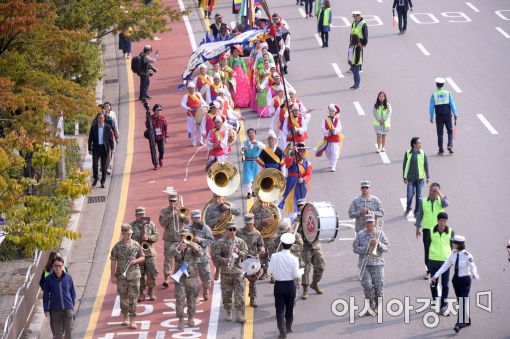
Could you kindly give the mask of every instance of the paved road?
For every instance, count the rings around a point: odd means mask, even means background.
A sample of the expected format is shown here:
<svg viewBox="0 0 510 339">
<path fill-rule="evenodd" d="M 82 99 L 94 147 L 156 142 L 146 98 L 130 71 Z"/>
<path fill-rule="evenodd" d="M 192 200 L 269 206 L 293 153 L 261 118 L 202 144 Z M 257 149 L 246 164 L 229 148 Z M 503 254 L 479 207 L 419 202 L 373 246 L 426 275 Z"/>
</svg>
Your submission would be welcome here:
<svg viewBox="0 0 510 339">
<path fill-rule="evenodd" d="M 353 197 L 357 195 L 360 179 L 370 179 L 375 193 L 385 204 L 385 231 L 390 241 L 391 251 L 387 254 L 385 298 L 410 298 L 411 305 L 418 307 L 416 299 L 429 297 L 428 283 L 423 280 L 422 241 L 415 238 L 413 223 L 404 218 L 400 199 L 405 197 L 405 187 L 401 181 L 402 158 L 412 136 L 422 136 L 424 150 L 429 154 L 432 180 L 441 183 L 450 200 L 450 224 L 456 232 L 466 236 L 468 249 L 474 254 L 482 280 L 474 282 L 473 291 L 490 291 L 492 295 L 492 313 L 472 307 L 473 326 L 463 332 L 470 337 L 502 338 L 510 333 L 508 321 L 510 298 L 505 247 L 509 235 L 504 226 L 505 208 L 510 202 L 510 186 L 501 174 L 506 170 L 505 145 L 509 143 L 510 127 L 503 101 L 510 87 L 508 57 L 510 40 L 503 34 L 510 34 L 510 8 L 506 1 L 476 2 L 451 1 L 447 3 L 436 0 L 415 4 L 414 20 L 410 17 L 407 35 L 398 36 L 391 24 L 390 0 L 333 3 L 334 26 L 346 26 L 343 17 L 349 22 L 351 10 L 360 9 L 369 23 L 369 44 L 365 51 L 361 89 L 355 92 L 348 89 L 352 84 L 352 77 L 345 73 L 349 30 L 344 27 L 334 27 L 330 37 L 330 49 L 320 49 L 315 37 L 316 20 L 303 18 L 293 0 L 269 1 L 270 8 L 288 20 L 292 34 L 292 61 L 288 78 L 307 107 L 315 108 L 309 133 L 312 146 L 320 140 L 320 122 L 329 103 L 336 102 L 342 107 L 342 122 L 346 138 L 337 173 L 328 173 L 325 159 L 312 158 L 314 173 L 309 201 L 330 200 L 336 207 L 341 220 L 348 219 L 346 212 Z M 404 324 L 404 315 L 393 317 L 386 312 L 380 325 L 375 318 L 355 318 L 355 324 L 349 324 L 349 316 L 333 316 L 331 305 L 335 299 L 353 296 L 359 306 L 363 292 L 357 278 L 356 258 L 352 253 L 350 240 L 338 240 L 325 246 L 327 270 L 321 284 L 326 294 L 319 296 L 314 294 L 305 302 L 299 302 L 295 310 L 295 338 L 305 338 L 311 335 L 333 338 L 343 335 L 372 338 L 383 335 L 395 337 L 442 337 L 453 334 L 454 317 L 441 317 L 437 327 L 428 330 L 422 322 L 423 313 L 410 312 L 410 324 Z M 149 172 L 145 141 L 141 136 L 144 113 L 137 106 L 133 168 L 125 221 L 131 220 L 132 210 L 136 205 L 145 205 L 154 219 L 165 201 L 160 189 L 172 185 L 187 192 L 185 198 L 194 207 L 201 208 L 208 197 L 201 166 L 205 161 L 202 153 L 192 169 L 194 182 L 182 185 L 183 166 L 192 152 L 187 146 L 175 158 L 175 168 Z M 459 93 L 448 82 L 447 87 L 454 95 L 460 115 L 454 156 L 437 157 L 435 125 L 428 123 L 428 103 L 436 76 L 450 77 L 456 85 Z M 157 76 L 151 86 L 152 94 L 167 108 L 167 118 L 181 116 L 179 105 L 180 96 L 175 91 L 179 73 L 184 67 L 190 48 L 170 54 L 172 46 L 182 46 L 187 38 L 185 27 L 179 23 L 171 34 L 162 35 L 162 41 L 153 43 L 173 57 L 163 56 L 158 68 L 167 70 Z M 387 91 L 394 113 L 387 148 L 388 164 L 375 152 L 375 137 L 371 122 L 371 108 L 379 90 Z M 261 283 L 259 306 L 254 313 L 253 338 L 272 338 L 276 332 L 271 284 Z M 183 120 L 177 118 L 170 128 L 178 134 L 168 147 L 187 145 Z M 110 285 L 102 314 L 99 333 L 106 334 L 113 300 Z M 217 338 L 237 338 L 243 335 L 239 328 L 220 321 Z M 263 139 L 266 135 L 268 120 L 259 120 L 248 114 L 245 128 L 257 126 Z M 202 24 L 196 13 L 192 12 L 189 19 L 196 40 L 201 41 Z M 231 21 L 230 2 L 220 0 L 216 9 L 223 14 L 226 22 Z M 338 238 L 352 238 L 354 234 L 351 228 L 343 227 Z M 153 323 L 157 328 L 165 316 L 155 313 Z M 477 114 L 482 114 L 495 130 L 489 130 Z M 339 77 L 331 63 L 337 63 L 343 77 Z M 245 328 L 244 337 L 250 337 L 250 326 Z M 359 106 L 367 115 L 359 115 Z"/>
</svg>

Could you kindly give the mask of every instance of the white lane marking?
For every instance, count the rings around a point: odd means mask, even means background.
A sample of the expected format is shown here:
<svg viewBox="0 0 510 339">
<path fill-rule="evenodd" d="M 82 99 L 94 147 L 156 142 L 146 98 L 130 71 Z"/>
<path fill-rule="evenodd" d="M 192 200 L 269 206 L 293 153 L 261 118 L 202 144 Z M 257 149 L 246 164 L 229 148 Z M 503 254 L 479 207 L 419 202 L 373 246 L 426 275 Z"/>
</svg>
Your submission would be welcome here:
<svg viewBox="0 0 510 339">
<path fill-rule="evenodd" d="M 184 15 L 183 18 L 187 31 L 189 38 L 192 50 L 193 51 L 197 50 L 197 46 L 193 32 L 189 19 L 187 15 Z M 178 0 L 179 6 L 181 11 L 185 11 L 185 7 L 183 3 L 183 0 Z"/>
<path fill-rule="evenodd" d="M 480 12 L 472 3 L 468 2 L 464 3 L 469 7 L 475 12 Z"/>
<path fill-rule="evenodd" d="M 339 238 L 336 240 L 341 241 L 352 241 L 356 238 Z"/>
<path fill-rule="evenodd" d="M 363 109 L 361 105 L 358 101 L 354 101 L 353 104 L 359 115 L 366 115 L 364 110 Z"/>
<path fill-rule="evenodd" d="M 382 3 L 384 1 L 382 0 L 375 0 L 379 3 Z"/>
<path fill-rule="evenodd" d="M 216 339 L 216 335 L 218 327 L 218 323 L 220 308 L 221 294 L 221 290 L 220 281 L 215 281 L 213 287 L 212 300 L 211 304 L 209 324 L 208 323 L 207 339 Z"/>
<path fill-rule="evenodd" d="M 339 78 L 344 78 L 344 76 L 338 65 L 335 63 L 331 63 L 332 66 L 335 72 Z"/>
<path fill-rule="evenodd" d="M 494 135 L 498 134 L 498 132 L 496 130 L 489 122 L 484 116 L 483 114 L 477 114 L 477 116 L 479 119 L 489 131 L 490 133 Z"/>
<path fill-rule="evenodd" d="M 306 13 L 303 8 L 298 8 L 298 10 L 303 18 L 306 18 Z"/>
<path fill-rule="evenodd" d="M 344 226 L 350 228 L 354 228 L 354 225 L 352 224 L 343 223 L 339 223 L 339 226 Z"/>
<path fill-rule="evenodd" d="M 446 80 L 455 91 L 455 92 L 460 93 L 462 93 L 462 91 L 458 86 L 453 80 L 452 78 L 448 77 L 445 78 Z"/>
<path fill-rule="evenodd" d="M 392 163 L 391 162 L 386 152 L 379 152 L 379 154 L 383 162 L 383 163 L 388 164 Z M 376 149 L 378 148 L 378 145 L 376 144 L 374 144 Z"/>
<path fill-rule="evenodd" d="M 119 317 L 121 315 L 120 302 L 120 297 L 117 295 L 115 300 L 111 315 L 113 317 Z"/>
<path fill-rule="evenodd" d="M 411 210 L 407 217 L 407 220 L 410 222 L 416 222 L 416 221 L 413 210 Z M 407 203 L 407 199 L 405 198 L 400 198 L 401 203 L 404 211 L 406 210 Z"/>
<path fill-rule="evenodd" d="M 158 36 L 154 36 L 153 40 L 156 41 L 161 41 L 159 40 L 163 39 Z"/>
<path fill-rule="evenodd" d="M 510 35 L 504 31 L 501 27 L 495 27 L 495 29 L 503 35 L 506 39 L 510 39 Z"/>
<path fill-rule="evenodd" d="M 425 56 L 430 56 L 430 54 L 427 50 L 423 45 L 424 44 L 418 43 L 416 43 L 416 45 L 421 51 Z"/>
<path fill-rule="evenodd" d="M 353 219 L 341 220 L 339 220 L 339 223 L 351 222 L 355 222 L 355 218 L 351 218 Z"/>
<path fill-rule="evenodd" d="M 323 47 L 322 46 L 322 40 L 319 34 L 317 33 L 314 34 L 314 35 L 316 39 L 317 43 L 318 41 L 319 46 Z"/>
</svg>

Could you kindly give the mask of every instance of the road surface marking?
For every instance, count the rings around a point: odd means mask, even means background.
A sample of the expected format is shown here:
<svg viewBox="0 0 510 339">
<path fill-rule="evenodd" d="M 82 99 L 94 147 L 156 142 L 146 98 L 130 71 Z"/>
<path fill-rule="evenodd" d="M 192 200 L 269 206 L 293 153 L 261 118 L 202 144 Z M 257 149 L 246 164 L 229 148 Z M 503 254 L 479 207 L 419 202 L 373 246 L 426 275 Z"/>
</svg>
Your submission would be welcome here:
<svg viewBox="0 0 510 339">
<path fill-rule="evenodd" d="M 341 241 L 352 241 L 356 238 L 339 238 L 336 240 Z"/>
<path fill-rule="evenodd" d="M 344 76 L 338 65 L 335 63 L 331 63 L 332 66 L 335 72 L 339 78 L 344 78 Z"/>
<path fill-rule="evenodd" d="M 469 7 L 475 12 L 480 12 L 477 7 L 475 7 L 472 3 L 468 2 L 464 3 Z"/>
<path fill-rule="evenodd" d="M 351 218 L 353 219 L 341 220 L 339 220 L 339 224 L 340 223 L 355 222 L 355 218 Z"/>
<path fill-rule="evenodd" d="M 306 14 L 303 8 L 298 8 L 298 10 L 303 18 L 306 18 Z"/>
<path fill-rule="evenodd" d="M 421 51 L 425 56 L 430 56 L 430 54 L 421 43 L 416 43 L 416 45 Z"/>
<path fill-rule="evenodd" d="M 383 163 L 388 164 L 392 163 L 391 162 L 386 152 L 379 152 L 379 154 L 383 162 Z M 376 149 L 378 149 L 378 145 L 376 144 L 374 144 Z"/>
<path fill-rule="evenodd" d="M 350 228 L 354 228 L 354 225 L 352 224 L 343 223 L 339 223 L 339 226 L 344 226 Z"/>
<path fill-rule="evenodd" d="M 193 51 L 197 50 L 197 46 L 193 32 L 189 19 L 187 15 L 183 15 L 183 18 L 185 25 L 189 38 L 192 50 Z M 179 6 L 181 11 L 185 11 L 185 7 L 183 3 L 183 0 L 178 0 Z"/>
<path fill-rule="evenodd" d="M 410 222 L 416 222 L 416 221 L 413 210 L 411 210 L 409 214 L 407 216 L 407 220 Z M 401 203 L 404 211 L 405 213 L 407 203 L 407 199 L 405 198 L 400 198 Z M 416 199 L 416 194 L 415 197 Z"/>
<path fill-rule="evenodd" d="M 483 114 L 477 114 L 477 116 L 479 119 L 489 131 L 491 134 L 496 135 L 499 133 L 496 130 L 489 122 L 484 116 Z"/>
<path fill-rule="evenodd" d="M 319 34 L 317 33 L 314 34 L 314 35 L 318 44 L 322 47 L 322 40 Z"/>
<path fill-rule="evenodd" d="M 125 159 L 124 174 L 122 178 L 121 188 L 119 198 L 119 203 L 114 227 L 115 227 L 109 248 L 113 247 L 120 237 L 120 227 L 123 222 L 126 209 L 132 164 L 133 160 L 134 148 L 135 111 L 134 85 L 133 76 L 133 72 L 131 72 L 129 63 L 126 63 L 126 70 L 128 77 L 128 96 L 129 100 L 128 119 L 128 125 L 127 146 Z M 100 282 L 85 335 L 86 338 L 92 338 L 97 325 L 101 309 L 103 304 L 111 274 L 110 265 L 105 263 Z"/>
<path fill-rule="evenodd" d="M 495 29 L 503 35 L 506 39 L 510 39 L 510 35 L 504 31 L 501 27 L 495 27 Z"/>
<path fill-rule="evenodd" d="M 366 115 L 361 105 L 358 101 L 354 101 L 353 104 L 359 115 Z"/>
<path fill-rule="evenodd" d="M 382 3 L 384 1 L 382 0 L 375 0 L 379 3 Z"/>
<path fill-rule="evenodd" d="M 221 287 L 219 279 L 218 281 L 214 281 L 211 306 L 210 312 L 210 316 L 207 334 L 207 339 L 215 339 L 218 327 L 218 323 L 220 310 L 221 294 Z"/>
<path fill-rule="evenodd" d="M 454 82 L 452 78 L 448 77 L 445 78 L 446 80 L 454 90 L 454 91 L 458 93 L 462 93 L 462 91 L 455 82 Z"/>
</svg>

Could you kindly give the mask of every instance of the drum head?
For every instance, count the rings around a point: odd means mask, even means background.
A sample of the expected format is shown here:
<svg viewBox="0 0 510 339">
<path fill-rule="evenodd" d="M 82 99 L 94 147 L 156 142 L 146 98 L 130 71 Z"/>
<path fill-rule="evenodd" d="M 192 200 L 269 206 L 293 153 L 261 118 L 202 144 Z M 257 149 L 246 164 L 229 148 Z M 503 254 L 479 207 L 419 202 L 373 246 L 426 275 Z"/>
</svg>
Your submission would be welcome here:
<svg viewBox="0 0 510 339">
<path fill-rule="evenodd" d="M 301 222 L 303 234 L 307 242 L 312 243 L 317 240 L 319 235 L 320 223 L 318 211 L 312 203 L 307 203 L 304 207 L 301 213 Z"/>
<path fill-rule="evenodd" d="M 329 202 L 326 201 L 322 202 L 312 202 L 305 205 L 301 214 L 301 222 L 304 238 L 308 243 L 321 242 L 327 243 L 334 241 L 338 233 L 338 218 L 334 206 Z"/>
<path fill-rule="evenodd" d="M 248 275 L 253 275 L 259 272 L 261 268 L 261 264 L 259 260 L 255 258 L 247 258 L 249 259 L 245 259 L 242 263 L 242 268 L 244 272 Z"/>
</svg>

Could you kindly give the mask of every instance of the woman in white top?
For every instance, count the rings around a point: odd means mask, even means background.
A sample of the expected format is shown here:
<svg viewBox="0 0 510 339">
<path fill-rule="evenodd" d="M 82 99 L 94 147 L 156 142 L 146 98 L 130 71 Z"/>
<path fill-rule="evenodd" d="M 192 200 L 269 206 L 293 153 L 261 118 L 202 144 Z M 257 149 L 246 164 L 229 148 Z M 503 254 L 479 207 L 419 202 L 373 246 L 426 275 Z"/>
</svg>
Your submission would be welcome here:
<svg viewBox="0 0 510 339">
<path fill-rule="evenodd" d="M 391 125 L 391 118 L 392 110 L 391 106 L 388 102 L 387 94 L 383 91 L 380 91 L 374 105 L 373 112 L 373 122 L 375 130 L 377 137 L 377 153 L 381 152 L 385 152 L 386 134 L 390 131 Z"/>
</svg>

